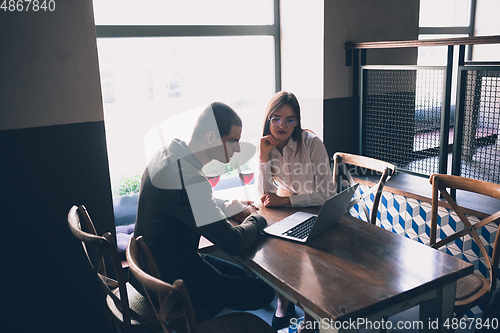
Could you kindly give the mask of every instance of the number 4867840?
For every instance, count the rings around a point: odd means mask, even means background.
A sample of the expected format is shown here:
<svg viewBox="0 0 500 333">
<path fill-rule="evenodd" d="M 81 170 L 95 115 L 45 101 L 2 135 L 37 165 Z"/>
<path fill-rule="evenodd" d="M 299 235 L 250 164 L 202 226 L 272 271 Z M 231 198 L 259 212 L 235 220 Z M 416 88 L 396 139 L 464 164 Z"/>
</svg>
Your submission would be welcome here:
<svg viewBox="0 0 500 333">
<path fill-rule="evenodd" d="M 497 330 L 499 327 L 499 322 L 497 318 L 490 319 L 488 318 L 483 321 L 481 318 L 464 318 L 459 319 L 455 318 L 451 319 L 446 319 L 443 326 L 449 329 L 455 330 L 459 328 L 462 329 L 470 329 L 474 328 L 479 329 L 485 328 L 488 329 Z"/>
<path fill-rule="evenodd" d="M 31 11 L 35 12 L 42 11 L 54 11 L 56 6 L 55 1 L 53 0 L 4 0 L 0 6 L 0 10 L 14 12 Z"/>
</svg>

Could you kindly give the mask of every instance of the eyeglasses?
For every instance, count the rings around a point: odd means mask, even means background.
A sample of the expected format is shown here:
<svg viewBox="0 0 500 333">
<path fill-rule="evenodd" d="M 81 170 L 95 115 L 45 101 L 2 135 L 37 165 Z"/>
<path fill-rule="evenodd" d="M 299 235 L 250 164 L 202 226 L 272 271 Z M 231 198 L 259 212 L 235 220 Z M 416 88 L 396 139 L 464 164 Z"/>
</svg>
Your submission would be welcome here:
<svg viewBox="0 0 500 333">
<path fill-rule="evenodd" d="M 271 118 L 269 119 L 271 124 L 276 127 L 281 126 L 284 121 L 286 127 L 288 128 L 292 128 L 296 126 L 297 125 L 297 121 L 293 119 L 287 119 L 283 120 L 282 118 Z"/>
</svg>

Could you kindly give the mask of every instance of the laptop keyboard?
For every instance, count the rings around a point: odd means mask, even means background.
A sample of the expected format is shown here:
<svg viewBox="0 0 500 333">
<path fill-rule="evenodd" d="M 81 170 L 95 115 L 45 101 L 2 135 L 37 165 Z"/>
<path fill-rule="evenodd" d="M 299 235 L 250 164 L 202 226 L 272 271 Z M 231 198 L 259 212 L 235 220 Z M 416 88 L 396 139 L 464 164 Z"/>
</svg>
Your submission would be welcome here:
<svg viewBox="0 0 500 333">
<path fill-rule="evenodd" d="M 307 237 L 309 235 L 310 231 L 312 228 L 317 217 L 313 216 L 308 219 L 297 225 L 282 234 L 284 235 L 294 237 L 299 239 L 303 239 Z"/>
</svg>

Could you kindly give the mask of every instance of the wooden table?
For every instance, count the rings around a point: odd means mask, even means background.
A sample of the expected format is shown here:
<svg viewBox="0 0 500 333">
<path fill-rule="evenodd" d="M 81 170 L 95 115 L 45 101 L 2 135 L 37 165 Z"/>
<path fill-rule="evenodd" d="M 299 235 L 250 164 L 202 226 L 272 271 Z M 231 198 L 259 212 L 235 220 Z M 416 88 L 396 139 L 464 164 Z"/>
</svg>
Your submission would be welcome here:
<svg viewBox="0 0 500 333">
<path fill-rule="evenodd" d="M 438 330 L 443 332 L 447 330 L 443 325 L 446 319 L 452 317 L 456 284 L 456 280 L 473 272 L 473 265 L 414 241 L 352 217 L 346 214 L 340 223 L 307 245 L 285 240 L 270 236 L 264 236 L 243 254 L 235 258 L 277 290 L 319 321 L 320 332 L 354 331 L 364 328 L 369 321 L 374 325 L 383 325 L 382 319 L 420 304 L 420 322 L 409 324 L 416 325 L 423 332 Z M 289 208 L 265 208 L 260 205 L 260 213 L 272 224 L 298 210 Z M 315 207 L 301 210 L 316 212 L 320 209 Z"/>
</svg>

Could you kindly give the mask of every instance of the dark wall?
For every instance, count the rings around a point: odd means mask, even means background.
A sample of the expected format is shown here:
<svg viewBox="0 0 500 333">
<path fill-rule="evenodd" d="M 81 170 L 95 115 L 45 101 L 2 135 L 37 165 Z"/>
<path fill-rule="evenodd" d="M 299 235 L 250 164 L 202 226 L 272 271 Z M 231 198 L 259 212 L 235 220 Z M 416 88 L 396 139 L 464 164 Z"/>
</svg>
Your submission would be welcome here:
<svg viewBox="0 0 500 333">
<path fill-rule="evenodd" d="M 337 98 L 325 99 L 323 107 L 324 113 L 324 127 L 323 140 L 329 156 L 331 157 L 335 152 L 342 152 L 358 154 L 359 142 L 358 136 L 359 122 L 359 116 L 353 113 L 353 97 L 347 97 L 345 98 Z"/>
<path fill-rule="evenodd" d="M 0 155 L 2 159 L 0 206 L 0 219 L 4 230 L 1 250 L 4 263 L 2 273 L 3 299 L 9 306 L 7 310 L 7 323 L 17 325 L 22 333 L 30 329 L 43 332 L 70 332 L 91 327 L 95 332 L 103 327 L 103 320 L 100 288 L 89 266 L 81 245 L 70 232 L 67 225 L 67 214 L 72 205 L 85 204 L 100 233 L 113 229 L 113 216 L 103 121 L 5 131 L 0 131 Z"/>
<path fill-rule="evenodd" d="M 113 213 L 98 67 L 95 29 L 91 0 L 56 1 L 55 11 L 23 12 L 0 11 L 0 221 L 3 233 L 0 248 L 2 257 L 1 292 L 3 302 L 1 332 L 98 332 L 104 329 L 103 306 L 100 287 L 86 259 L 81 245 L 70 232 L 67 225 L 67 214 L 72 205 L 86 205 L 100 233 L 114 230 Z"/>
</svg>

